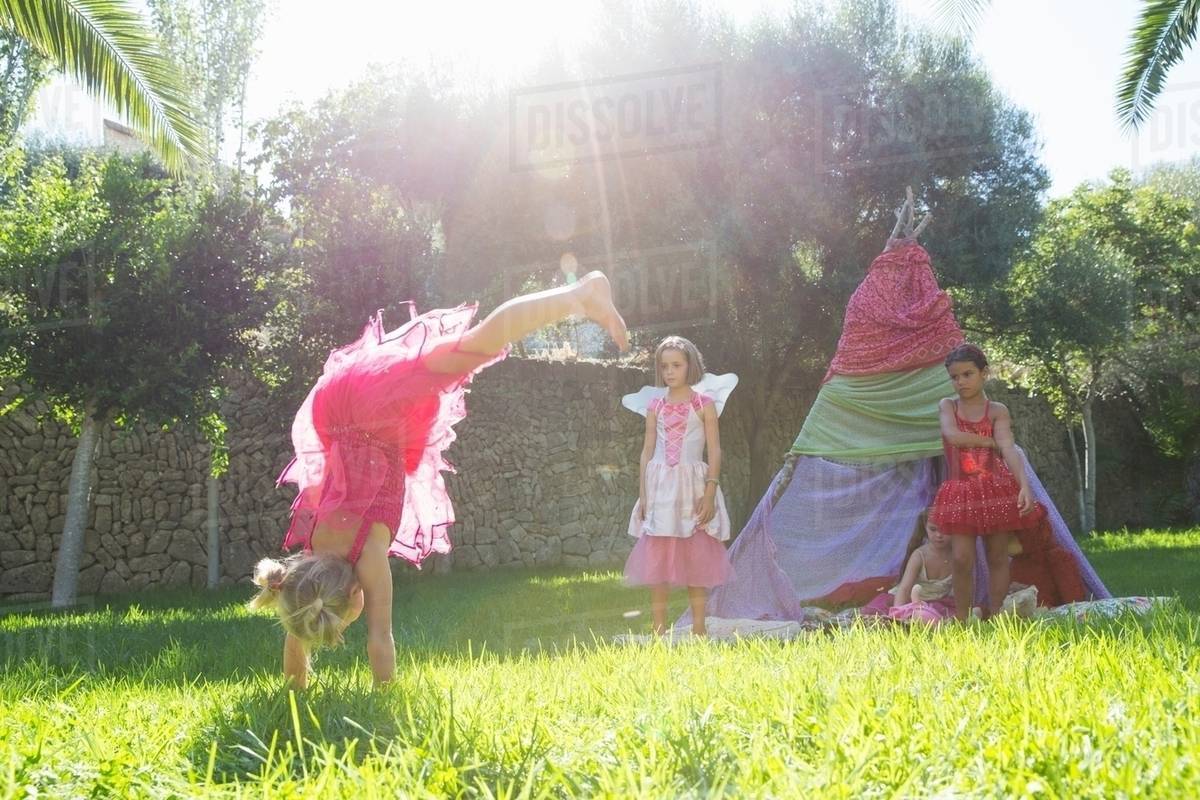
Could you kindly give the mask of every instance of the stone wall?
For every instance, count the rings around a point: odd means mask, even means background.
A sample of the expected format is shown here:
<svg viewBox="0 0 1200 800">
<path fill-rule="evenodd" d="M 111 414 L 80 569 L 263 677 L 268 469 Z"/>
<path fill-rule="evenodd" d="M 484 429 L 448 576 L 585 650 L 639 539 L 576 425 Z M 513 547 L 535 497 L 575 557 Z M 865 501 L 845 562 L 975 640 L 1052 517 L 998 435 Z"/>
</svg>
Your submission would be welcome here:
<svg viewBox="0 0 1200 800">
<path fill-rule="evenodd" d="M 588 363 L 566 364 L 513 358 L 477 377 L 450 458 L 460 472 L 447 478 L 460 520 L 452 534 L 456 551 L 434 560 L 435 569 L 480 569 L 524 565 L 620 565 L 633 543 L 625 533 L 637 489 L 637 461 L 643 433 L 643 419 L 619 407 L 620 396 L 646 383 L 643 371 Z M 203 586 L 207 576 L 206 491 L 207 445 L 190 432 L 107 428 L 102 432 L 95 460 L 80 593 L 125 591 L 150 586 Z M 9 385 L 0 394 L 0 460 L 0 596 L 39 597 L 48 592 L 65 512 L 65 492 L 75 445 L 75 437 L 40 404 L 20 404 L 21 388 Z M 228 401 L 230 469 L 219 483 L 222 581 L 244 580 L 259 556 L 278 553 L 292 495 L 291 488 L 276 489 L 274 480 L 290 458 L 289 428 L 295 404 L 248 379 L 233 376 Z M 1098 516 L 1102 527 L 1160 524 L 1175 487 L 1182 488 L 1181 467 L 1157 458 L 1128 407 L 1101 408 L 1098 423 L 1101 438 Z M 1077 521 L 1073 468 L 1064 431 L 1041 402 L 994 385 L 992 395 L 1012 407 L 1019 439 L 1068 522 Z M 734 392 L 722 418 L 723 487 L 737 531 L 760 497 L 749 488 L 749 451 L 742 432 L 748 394 L 745 385 Z M 817 388 L 800 387 L 769 414 L 764 458 L 777 465 L 798 431 Z"/>
</svg>

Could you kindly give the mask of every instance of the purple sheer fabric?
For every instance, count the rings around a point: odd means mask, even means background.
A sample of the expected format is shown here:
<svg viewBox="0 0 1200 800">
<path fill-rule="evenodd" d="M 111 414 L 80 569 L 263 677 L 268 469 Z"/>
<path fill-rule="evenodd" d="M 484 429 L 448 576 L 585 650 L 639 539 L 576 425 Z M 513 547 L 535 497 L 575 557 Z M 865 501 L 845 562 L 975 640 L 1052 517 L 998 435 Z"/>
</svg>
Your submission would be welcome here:
<svg viewBox="0 0 1200 800">
<path fill-rule="evenodd" d="M 769 620 L 802 620 L 804 606 L 846 584 L 872 579 L 898 576 L 917 516 L 932 502 L 938 484 L 940 459 L 923 459 L 882 466 L 845 465 L 814 457 L 800 457 L 789 485 L 772 509 L 770 500 L 774 492 L 774 481 L 730 549 L 735 578 L 709 593 L 708 616 Z M 1032 491 L 1047 510 L 1057 542 L 1076 555 L 1087 587 L 1097 600 L 1111 596 L 1079 549 L 1040 481 L 1026 461 Z M 977 551 L 976 604 L 987 601 L 987 570 L 981 543 Z M 691 625 L 690 610 L 675 625 Z"/>
<path fill-rule="evenodd" d="M 1066 524 L 1028 460 L 1024 452 L 1020 451 L 1024 462 L 1030 485 L 1036 500 L 1043 504 L 1047 511 L 1047 517 L 1051 524 L 1055 540 L 1059 545 L 1073 554 L 1077 560 L 1086 587 L 1092 595 L 1092 599 L 1107 599 L 1113 597 L 1086 558 L 1076 542 Z"/>
</svg>

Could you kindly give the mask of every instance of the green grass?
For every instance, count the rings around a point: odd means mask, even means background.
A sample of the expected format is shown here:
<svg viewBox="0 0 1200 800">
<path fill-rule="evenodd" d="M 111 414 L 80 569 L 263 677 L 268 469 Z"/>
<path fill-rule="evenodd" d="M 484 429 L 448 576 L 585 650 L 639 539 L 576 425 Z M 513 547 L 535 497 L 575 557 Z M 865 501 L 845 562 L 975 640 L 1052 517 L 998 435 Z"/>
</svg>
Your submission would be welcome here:
<svg viewBox="0 0 1200 800">
<path fill-rule="evenodd" d="M 246 590 L 122 598 L 71 614 L 8 614 L 0 619 L 0 798 L 33 796 L 143 797 L 649 796 L 894 797 L 1188 797 L 1200 781 L 1200 573 L 1195 569 L 1200 531 L 1101 535 L 1084 544 L 1103 578 L 1119 593 L 1177 594 L 1186 607 L 1085 625 L 1010 620 L 976 628 L 912 631 L 849 629 L 789 642 L 698 643 L 620 647 L 605 643 L 617 631 L 646 628 L 647 596 L 622 587 L 615 572 L 506 572 L 424 578 L 398 585 L 395 627 L 402 660 L 395 686 L 373 692 L 358 629 L 344 648 L 320 655 L 313 688 L 297 695 L 282 690 L 278 674 L 281 637 L 269 618 L 248 615 L 241 606 Z"/>
<path fill-rule="evenodd" d="M 1200 613 L 1200 528 L 1180 531 L 1154 531 L 1106 533 L 1087 538 L 1081 546 L 1090 561 L 1114 595 L 1177 595 L 1189 610 Z"/>
</svg>

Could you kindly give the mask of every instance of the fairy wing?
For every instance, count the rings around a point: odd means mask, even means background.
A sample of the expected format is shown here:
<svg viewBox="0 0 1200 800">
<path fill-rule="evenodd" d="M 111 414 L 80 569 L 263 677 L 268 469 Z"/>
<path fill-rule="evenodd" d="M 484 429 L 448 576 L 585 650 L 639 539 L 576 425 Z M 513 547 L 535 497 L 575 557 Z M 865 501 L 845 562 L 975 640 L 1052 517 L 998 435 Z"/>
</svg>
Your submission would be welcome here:
<svg viewBox="0 0 1200 800">
<path fill-rule="evenodd" d="M 707 372 L 698 383 L 693 386 L 694 390 L 710 397 L 714 402 L 718 415 L 722 413 L 726 400 L 738 383 L 738 375 L 731 373 L 717 375 Z M 622 396 L 622 405 L 629 410 L 646 417 L 651 402 L 657 398 L 666 397 L 667 388 L 648 385 L 633 393 Z"/>
<path fill-rule="evenodd" d="M 714 402 L 719 417 L 722 413 L 727 399 L 739 382 L 738 376 L 734 373 L 717 374 L 705 373 L 700 382 L 693 386 L 694 390 L 710 397 Z"/>
<path fill-rule="evenodd" d="M 659 387 L 646 385 L 635 393 L 627 394 L 622 397 L 622 405 L 629 410 L 642 416 L 647 416 L 649 406 L 654 399 L 664 397 L 667 391 L 666 387 Z"/>
</svg>

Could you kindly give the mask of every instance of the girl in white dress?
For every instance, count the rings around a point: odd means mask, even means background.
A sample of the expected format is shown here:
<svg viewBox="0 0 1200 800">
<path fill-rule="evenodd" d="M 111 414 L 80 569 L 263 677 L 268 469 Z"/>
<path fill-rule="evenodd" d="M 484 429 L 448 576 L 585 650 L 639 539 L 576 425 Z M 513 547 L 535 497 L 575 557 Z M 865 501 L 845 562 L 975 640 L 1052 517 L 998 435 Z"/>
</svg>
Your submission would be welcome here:
<svg viewBox="0 0 1200 800">
<path fill-rule="evenodd" d="M 660 342 L 655 355 L 658 384 L 667 388 L 626 397 L 626 405 L 640 412 L 636 398 L 648 398 L 644 444 L 640 462 L 640 496 L 629 521 L 629 535 L 639 538 L 624 567 L 627 584 L 651 586 L 654 630 L 660 634 L 666 631 L 667 600 L 671 586 L 687 586 L 693 618 L 693 633 L 704 635 L 707 590 L 728 581 L 732 567 L 724 544 L 730 537 L 730 522 L 719 483 L 721 460 L 718 420 L 719 410 L 737 378 L 730 382 L 712 375 L 720 393 L 719 401 L 695 388 L 705 377 L 702 357 L 692 342 L 673 335 Z"/>
</svg>

